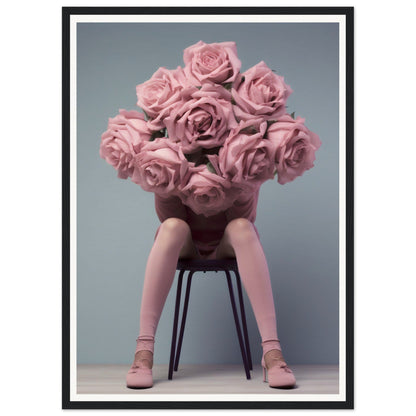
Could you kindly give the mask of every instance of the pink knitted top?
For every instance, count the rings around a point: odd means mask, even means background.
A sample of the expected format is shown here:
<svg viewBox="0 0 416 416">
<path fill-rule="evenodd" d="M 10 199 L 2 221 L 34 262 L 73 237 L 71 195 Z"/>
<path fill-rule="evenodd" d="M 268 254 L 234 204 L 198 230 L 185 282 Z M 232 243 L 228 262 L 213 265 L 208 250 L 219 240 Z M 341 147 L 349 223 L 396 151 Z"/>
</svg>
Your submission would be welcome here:
<svg viewBox="0 0 416 416">
<path fill-rule="evenodd" d="M 232 207 L 218 214 L 209 217 L 195 214 L 190 208 L 183 204 L 178 197 L 163 198 L 155 194 L 155 204 L 156 212 L 161 222 L 171 217 L 179 218 L 187 222 L 191 230 L 193 241 L 202 255 L 205 255 L 213 251 L 219 243 L 223 235 L 226 225 L 232 220 L 238 218 L 245 218 L 254 224 L 259 193 L 258 187 L 248 199 L 240 199 L 236 201 Z"/>
</svg>

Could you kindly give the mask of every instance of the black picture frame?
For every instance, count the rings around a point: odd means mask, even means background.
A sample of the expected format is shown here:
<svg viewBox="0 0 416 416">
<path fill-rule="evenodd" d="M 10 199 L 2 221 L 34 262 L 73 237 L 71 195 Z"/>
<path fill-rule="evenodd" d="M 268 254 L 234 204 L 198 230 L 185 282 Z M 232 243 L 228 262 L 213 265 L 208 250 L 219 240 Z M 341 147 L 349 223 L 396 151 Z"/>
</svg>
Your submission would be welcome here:
<svg viewBox="0 0 416 416">
<path fill-rule="evenodd" d="M 62 409 L 69 409 L 194 409 L 352 409 L 354 405 L 354 250 L 354 32 L 354 7 L 197 7 L 165 7 L 63 7 L 62 12 L 62 181 Z M 70 19 L 72 15 L 135 15 L 162 14 L 167 15 L 207 14 L 234 15 L 246 14 L 251 15 L 267 14 L 290 15 L 342 15 L 346 18 L 345 45 L 346 56 L 345 67 L 345 88 L 346 146 L 345 183 L 346 197 L 345 201 L 346 294 L 346 323 L 345 401 L 263 401 L 259 402 L 215 401 L 94 401 L 73 401 L 70 396 L 70 295 L 71 291 L 70 278 L 70 173 Z"/>
</svg>

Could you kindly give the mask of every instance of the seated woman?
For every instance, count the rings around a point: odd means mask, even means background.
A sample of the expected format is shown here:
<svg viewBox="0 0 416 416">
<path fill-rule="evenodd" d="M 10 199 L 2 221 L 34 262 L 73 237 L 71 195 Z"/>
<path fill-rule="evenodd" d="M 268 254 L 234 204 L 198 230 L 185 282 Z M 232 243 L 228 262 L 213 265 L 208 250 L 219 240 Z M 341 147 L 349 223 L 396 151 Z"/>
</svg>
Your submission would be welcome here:
<svg viewBox="0 0 416 416">
<path fill-rule="evenodd" d="M 277 333 L 275 310 L 269 272 L 266 259 L 259 239 L 259 235 L 254 225 L 259 189 L 244 200 L 237 200 L 232 207 L 216 215 L 209 217 L 197 215 L 177 197 L 163 198 L 155 194 L 155 205 L 157 214 L 161 222 L 156 234 L 155 240 L 148 259 L 145 274 L 140 315 L 140 329 L 133 364 L 127 375 L 127 388 L 144 388 L 153 386 L 152 371 L 155 334 L 165 301 L 174 279 L 178 258 L 194 258 L 217 259 L 235 257 L 237 262 L 242 281 L 252 306 L 262 341 L 263 354 L 261 362 L 264 376 L 268 372 L 268 382 L 271 387 L 293 387 L 296 381 L 293 373 L 284 361 Z"/>
</svg>

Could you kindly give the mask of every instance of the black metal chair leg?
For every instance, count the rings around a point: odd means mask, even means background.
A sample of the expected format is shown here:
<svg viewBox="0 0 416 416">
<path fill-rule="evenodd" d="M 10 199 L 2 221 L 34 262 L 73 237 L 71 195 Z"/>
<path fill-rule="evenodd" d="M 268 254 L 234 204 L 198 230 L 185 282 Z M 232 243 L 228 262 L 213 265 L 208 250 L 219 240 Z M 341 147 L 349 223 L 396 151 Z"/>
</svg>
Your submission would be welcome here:
<svg viewBox="0 0 416 416">
<path fill-rule="evenodd" d="M 175 353 L 177 333 L 178 321 L 180 305 L 181 293 L 182 282 L 184 273 L 184 270 L 181 270 L 179 274 L 178 281 L 176 298 L 175 309 L 173 328 L 170 357 L 169 366 L 168 379 L 171 380 L 173 373 L 173 368 Z"/>
<path fill-rule="evenodd" d="M 235 323 L 241 351 L 242 356 L 246 375 L 246 378 L 249 379 L 251 378 L 249 368 L 248 362 L 246 356 L 245 347 L 243 341 L 238 315 L 235 303 L 231 279 L 231 276 L 228 270 L 224 270 L 227 277 L 227 281 L 229 290 L 230 298 L 232 306 Z"/>
<path fill-rule="evenodd" d="M 240 307 L 240 312 L 242 324 L 245 343 L 246 351 L 247 358 L 250 370 L 253 370 L 252 362 L 251 353 L 249 342 L 248 332 L 247 327 L 245 311 L 243 298 L 242 291 L 241 279 L 238 271 L 234 271 L 237 283 L 238 292 Z"/>
<path fill-rule="evenodd" d="M 176 350 L 176 356 L 174 364 L 174 371 L 177 371 L 180 357 L 183 338 L 186 320 L 189 301 L 192 278 L 194 273 L 194 271 L 189 271 L 188 276 L 185 298 L 182 315 L 180 330 L 178 342 Z"/>
</svg>

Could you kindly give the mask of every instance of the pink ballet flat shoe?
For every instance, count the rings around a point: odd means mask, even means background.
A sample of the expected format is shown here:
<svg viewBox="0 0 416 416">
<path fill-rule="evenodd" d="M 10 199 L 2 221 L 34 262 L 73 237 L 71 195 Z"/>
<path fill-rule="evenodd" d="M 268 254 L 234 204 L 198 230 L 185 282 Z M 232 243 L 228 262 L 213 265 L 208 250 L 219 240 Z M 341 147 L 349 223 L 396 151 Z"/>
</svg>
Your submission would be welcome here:
<svg viewBox="0 0 416 416">
<path fill-rule="evenodd" d="M 263 369 L 263 381 L 266 382 L 266 375 L 267 373 L 268 382 L 270 387 L 279 388 L 290 388 L 296 385 L 296 380 L 292 371 L 287 365 L 284 361 L 279 360 L 275 360 L 276 362 L 271 368 L 267 369 L 265 364 L 264 355 L 263 356 L 261 362 Z"/>
<path fill-rule="evenodd" d="M 133 362 L 132 366 L 128 372 L 126 378 L 126 386 L 129 388 L 138 389 L 145 388 L 149 388 L 153 386 L 153 382 L 152 369 L 147 368 L 139 360 L 138 363 Z M 137 345 L 135 353 L 139 351 L 145 350 L 153 352 L 154 342 L 154 337 L 143 336 L 137 338 Z"/>
<path fill-rule="evenodd" d="M 141 367 L 139 362 L 139 365 L 137 366 L 133 364 L 127 374 L 126 379 L 126 386 L 129 388 L 149 388 L 153 386 L 152 369 Z"/>
</svg>

